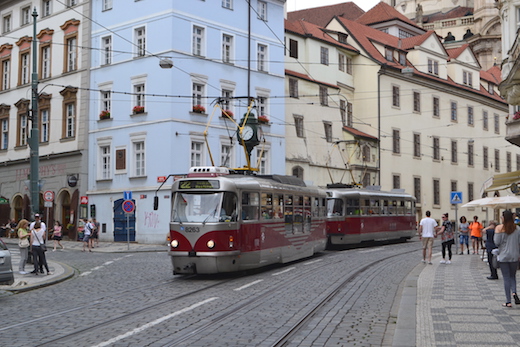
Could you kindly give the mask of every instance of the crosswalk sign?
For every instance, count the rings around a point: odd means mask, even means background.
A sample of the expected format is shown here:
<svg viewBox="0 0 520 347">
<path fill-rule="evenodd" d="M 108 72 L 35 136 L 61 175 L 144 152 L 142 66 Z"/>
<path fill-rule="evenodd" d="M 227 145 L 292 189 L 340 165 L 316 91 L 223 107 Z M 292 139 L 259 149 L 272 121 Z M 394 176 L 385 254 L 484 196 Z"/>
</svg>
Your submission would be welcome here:
<svg viewBox="0 0 520 347">
<path fill-rule="evenodd" d="M 451 192 L 450 195 L 450 203 L 453 204 L 458 204 L 462 203 L 462 192 Z"/>
</svg>

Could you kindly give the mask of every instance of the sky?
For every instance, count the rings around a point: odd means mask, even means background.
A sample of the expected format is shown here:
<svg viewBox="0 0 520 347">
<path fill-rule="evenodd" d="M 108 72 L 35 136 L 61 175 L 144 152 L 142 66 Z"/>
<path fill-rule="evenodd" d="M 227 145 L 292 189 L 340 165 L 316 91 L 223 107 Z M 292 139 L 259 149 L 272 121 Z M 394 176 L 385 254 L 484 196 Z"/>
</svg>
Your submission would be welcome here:
<svg viewBox="0 0 520 347">
<path fill-rule="evenodd" d="M 341 3 L 351 1 L 355 3 L 362 9 L 365 11 L 367 11 L 377 4 L 380 0 L 287 0 L 287 12 L 293 11 L 315 7 L 319 7 Z"/>
</svg>

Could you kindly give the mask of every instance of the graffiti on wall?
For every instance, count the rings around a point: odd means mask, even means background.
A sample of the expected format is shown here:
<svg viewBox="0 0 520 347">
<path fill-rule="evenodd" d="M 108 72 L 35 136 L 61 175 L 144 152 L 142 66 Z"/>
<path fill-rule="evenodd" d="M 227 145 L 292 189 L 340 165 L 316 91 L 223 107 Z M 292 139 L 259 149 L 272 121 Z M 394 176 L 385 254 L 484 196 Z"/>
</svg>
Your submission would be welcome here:
<svg viewBox="0 0 520 347">
<path fill-rule="evenodd" d="M 158 227 L 160 222 L 159 219 L 159 214 L 155 212 L 146 212 L 145 210 L 144 215 L 144 223 L 145 227 L 153 228 L 157 228 Z"/>
</svg>

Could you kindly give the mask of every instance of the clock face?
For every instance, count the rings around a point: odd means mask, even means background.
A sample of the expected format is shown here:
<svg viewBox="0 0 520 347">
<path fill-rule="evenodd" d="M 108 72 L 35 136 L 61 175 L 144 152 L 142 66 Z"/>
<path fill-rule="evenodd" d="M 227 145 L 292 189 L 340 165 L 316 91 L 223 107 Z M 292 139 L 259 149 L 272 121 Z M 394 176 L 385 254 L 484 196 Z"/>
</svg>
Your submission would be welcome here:
<svg viewBox="0 0 520 347">
<path fill-rule="evenodd" d="M 254 133 L 254 131 L 252 127 L 250 126 L 244 126 L 241 136 L 243 140 L 247 141 L 251 139 L 253 137 Z"/>
</svg>

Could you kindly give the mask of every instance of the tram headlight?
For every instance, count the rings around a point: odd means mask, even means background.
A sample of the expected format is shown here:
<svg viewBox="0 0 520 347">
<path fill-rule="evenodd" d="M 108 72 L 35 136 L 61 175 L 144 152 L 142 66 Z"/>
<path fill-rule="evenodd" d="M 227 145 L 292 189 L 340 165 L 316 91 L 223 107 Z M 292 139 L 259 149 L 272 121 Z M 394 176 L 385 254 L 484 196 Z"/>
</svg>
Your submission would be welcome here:
<svg viewBox="0 0 520 347">
<path fill-rule="evenodd" d="M 170 243 L 173 248 L 177 248 L 179 245 L 179 244 L 178 240 L 172 240 L 171 243 Z"/>
<path fill-rule="evenodd" d="M 209 240 L 207 243 L 207 247 L 211 249 L 215 247 L 215 242 L 213 240 Z"/>
</svg>

